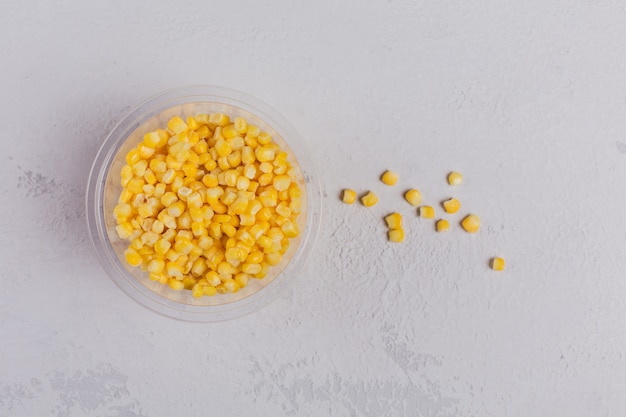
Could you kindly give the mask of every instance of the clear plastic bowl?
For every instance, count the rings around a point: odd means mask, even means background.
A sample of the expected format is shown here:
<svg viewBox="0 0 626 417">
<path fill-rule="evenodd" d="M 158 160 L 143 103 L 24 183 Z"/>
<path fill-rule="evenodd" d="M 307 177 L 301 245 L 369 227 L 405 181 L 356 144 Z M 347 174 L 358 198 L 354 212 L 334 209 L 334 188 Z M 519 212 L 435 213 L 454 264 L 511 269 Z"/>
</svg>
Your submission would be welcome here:
<svg viewBox="0 0 626 417">
<path fill-rule="evenodd" d="M 104 141 L 93 164 L 88 182 L 86 198 L 87 219 L 90 236 L 100 261 L 114 283 L 132 298 L 149 309 L 169 317 L 191 321 L 206 322 L 227 320 L 253 312 L 273 300 L 300 272 L 311 252 L 319 231 L 321 220 L 321 183 L 304 143 L 290 123 L 274 109 L 256 98 L 240 92 L 215 86 L 187 86 L 166 91 L 154 96 L 138 106 L 118 123 Z M 189 290 L 175 291 L 164 285 L 150 280 L 147 273 L 126 263 L 123 253 L 129 244 L 117 236 L 113 211 L 122 188 L 120 184 L 120 171 L 125 162 L 126 153 L 140 142 L 146 132 L 166 126 L 168 119 L 176 114 L 185 118 L 188 114 L 220 112 L 234 117 L 241 116 L 271 134 L 276 142 L 289 154 L 289 160 L 298 173 L 299 186 L 305 191 L 302 211 L 298 217 L 301 234 L 293 240 L 281 264 L 271 268 L 267 276 L 262 279 L 251 279 L 246 287 L 235 293 L 193 298 Z"/>
</svg>

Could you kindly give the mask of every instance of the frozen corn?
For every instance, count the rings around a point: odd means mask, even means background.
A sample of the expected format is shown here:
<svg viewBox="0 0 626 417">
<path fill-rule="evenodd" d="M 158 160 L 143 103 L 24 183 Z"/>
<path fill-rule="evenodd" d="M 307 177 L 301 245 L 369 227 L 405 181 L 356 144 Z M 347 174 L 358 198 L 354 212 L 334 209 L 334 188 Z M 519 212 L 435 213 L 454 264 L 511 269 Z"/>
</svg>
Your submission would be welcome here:
<svg viewBox="0 0 626 417">
<path fill-rule="evenodd" d="M 236 292 L 248 285 L 249 279 L 263 279 L 271 267 L 281 263 L 289 247 L 289 241 L 300 235 L 299 220 L 303 199 L 296 172 L 286 152 L 265 132 L 240 117 L 231 120 L 227 114 L 213 113 L 185 117 L 173 116 L 165 127 L 145 134 L 141 143 L 127 153 L 120 175 L 122 188 L 119 200 L 113 211 L 118 236 L 129 243 L 123 255 L 129 264 L 147 271 L 151 279 L 178 291 L 188 290 L 194 298 Z M 343 201 L 356 201 L 356 192 L 346 189 Z"/>
<path fill-rule="evenodd" d="M 361 201 L 364 206 L 369 207 L 373 206 L 378 202 L 378 198 L 374 192 L 370 191 L 361 197 Z"/>
<path fill-rule="evenodd" d="M 420 191 L 415 189 L 410 189 L 412 190 L 408 190 L 405 194 L 405 198 L 407 202 L 413 206 L 417 207 L 418 206 L 422 203 L 422 197 Z"/>
<path fill-rule="evenodd" d="M 393 229 L 388 231 L 388 240 L 395 243 L 400 243 L 404 241 L 405 234 L 403 229 Z"/>
<path fill-rule="evenodd" d="M 394 229 L 401 229 L 402 227 L 402 218 L 401 214 L 395 212 L 385 217 L 384 219 L 388 227 L 389 228 L 393 230 Z"/>
<path fill-rule="evenodd" d="M 480 219 L 477 215 L 471 214 L 467 216 L 462 220 L 461 225 L 464 230 L 469 233 L 477 233 L 480 227 Z"/>
<path fill-rule="evenodd" d="M 389 185 L 395 185 L 397 182 L 398 178 L 398 174 L 394 172 L 388 170 L 383 173 L 381 180 L 384 184 Z"/>
<path fill-rule="evenodd" d="M 446 213 L 451 213 L 449 214 L 455 213 L 460 209 L 461 205 L 459 201 L 455 198 L 451 198 L 442 202 L 442 205 Z"/>
<path fill-rule="evenodd" d="M 449 230 L 450 226 L 448 220 L 444 219 L 441 219 L 436 222 L 436 231 L 439 232 L 443 232 Z"/>
<path fill-rule="evenodd" d="M 499 257 L 495 257 L 490 260 L 490 268 L 496 271 L 502 271 L 505 267 L 505 262 L 503 258 Z"/>
<path fill-rule="evenodd" d="M 435 215 L 435 211 L 433 207 L 427 205 L 423 205 L 418 208 L 418 213 L 420 217 L 429 219 L 434 217 Z"/>
<path fill-rule="evenodd" d="M 461 174 L 457 172 L 451 172 L 450 174 L 449 172 L 447 179 L 449 184 L 453 186 L 455 186 L 459 185 L 463 182 L 463 178 Z"/>
<path fill-rule="evenodd" d="M 345 189 L 344 188 L 343 193 L 342 201 L 347 204 L 352 204 L 355 202 L 356 198 L 356 193 L 354 190 L 350 189 Z"/>
</svg>

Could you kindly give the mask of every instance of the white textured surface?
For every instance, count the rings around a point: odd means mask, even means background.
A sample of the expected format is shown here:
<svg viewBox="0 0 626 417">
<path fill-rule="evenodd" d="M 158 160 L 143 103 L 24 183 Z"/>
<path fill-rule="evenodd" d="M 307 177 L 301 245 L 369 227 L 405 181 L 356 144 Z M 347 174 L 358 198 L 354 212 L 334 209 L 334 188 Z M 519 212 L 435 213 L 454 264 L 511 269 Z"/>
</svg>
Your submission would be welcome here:
<svg viewBox="0 0 626 417">
<path fill-rule="evenodd" d="M 626 172 L 626 4 L 621 1 L 409 1 L 227 2 L 190 2 L 176 6 L 163 2 L 43 2 L 7 0 L 0 15 L 0 118 L 2 151 L 0 165 L 0 415 L 108 416 L 241 415 L 388 416 L 626 416 L 626 313 L 624 183 Z M 288 293 L 256 314 L 223 324 L 197 325 L 167 319 L 142 308 L 117 289 L 99 266 L 86 234 L 83 198 L 89 166 L 104 136 L 126 111 L 157 91 L 189 83 L 219 84 L 251 93 L 282 111 L 309 143 L 326 186 L 324 229 L 308 268 Z M 400 196 L 403 187 L 416 184 L 432 204 L 451 194 L 443 179 L 450 168 L 464 172 L 467 182 L 455 192 L 466 208 L 482 215 L 483 231 L 474 237 L 455 230 L 446 235 L 434 234 L 431 224 L 417 220 Z M 404 245 L 388 245 L 381 216 L 396 208 L 405 213 L 409 237 Z M 337 197 L 344 186 L 380 191 L 381 203 L 372 209 L 341 205 Z M 386 189 L 376 178 L 387 167 L 400 172 L 401 185 Z M 500 274 L 488 271 L 487 259 L 497 253 L 507 257 L 508 269 Z"/>
</svg>

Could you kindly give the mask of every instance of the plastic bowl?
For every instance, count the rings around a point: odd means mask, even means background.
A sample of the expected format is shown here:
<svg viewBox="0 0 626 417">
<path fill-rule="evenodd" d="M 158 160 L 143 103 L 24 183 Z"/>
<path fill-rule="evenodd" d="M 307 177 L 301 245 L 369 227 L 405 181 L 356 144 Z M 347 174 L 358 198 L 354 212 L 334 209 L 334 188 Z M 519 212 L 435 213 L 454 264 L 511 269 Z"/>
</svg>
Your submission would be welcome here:
<svg viewBox="0 0 626 417">
<path fill-rule="evenodd" d="M 206 322 L 227 320 L 253 312 L 276 298 L 279 294 L 300 272 L 311 252 L 318 234 L 321 221 L 321 184 L 305 145 L 291 124 L 270 106 L 249 95 L 225 88 L 210 86 L 187 86 L 166 91 L 156 95 L 141 104 L 124 117 L 106 138 L 97 155 L 91 170 L 87 188 L 86 201 L 88 229 L 99 260 L 115 284 L 133 299 L 148 308 L 163 315 L 182 320 Z M 297 238 L 291 240 L 289 248 L 281 264 L 271 268 L 269 274 L 263 279 L 251 279 L 246 287 L 235 293 L 193 298 L 189 290 L 175 291 L 164 285 L 150 280 L 147 273 L 126 263 L 123 253 L 129 244 L 117 236 L 113 211 L 122 188 L 120 184 L 120 171 L 125 162 L 125 153 L 140 142 L 146 132 L 166 126 L 168 119 L 175 115 L 186 116 L 198 113 L 209 113 L 224 112 L 232 117 L 241 116 L 271 134 L 276 142 L 289 154 L 289 160 L 298 173 L 298 181 L 305 199 L 298 221 L 301 233 Z"/>
</svg>

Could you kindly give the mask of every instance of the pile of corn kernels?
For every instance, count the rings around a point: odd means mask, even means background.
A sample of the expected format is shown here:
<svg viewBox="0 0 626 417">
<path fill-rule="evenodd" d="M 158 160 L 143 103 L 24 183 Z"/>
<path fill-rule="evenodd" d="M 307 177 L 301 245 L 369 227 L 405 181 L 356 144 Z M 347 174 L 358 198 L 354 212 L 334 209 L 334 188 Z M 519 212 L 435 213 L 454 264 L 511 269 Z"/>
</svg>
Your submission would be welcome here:
<svg viewBox="0 0 626 417">
<path fill-rule="evenodd" d="M 417 213 L 421 218 L 430 219 L 435 218 L 435 207 L 428 205 L 422 205 L 422 195 L 420 191 L 416 189 L 410 189 L 404 195 L 405 200 L 411 205 L 417 208 Z M 388 240 L 397 243 L 404 241 L 405 235 L 402 223 L 402 214 L 395 212 L 388 215 L 384 218 L 388 228 Z M 480 218 L 474 214 L 467 214 L 460 223 L 463 229 L 468 233 L 477 233 L 480 228 Z M 458 212 L 461 207 L 460 201 L 455 198 L 450 198 L 440 203 L 445 213 L 452 214 Z M 373 191 L 369 191 L 360 197 L 361 203 L 366 207 L 371 207 L 378 203 L 378 198 Z M 396 184 L 398 180 L 398 174 L 392 171 L 385 171 L 381 177 L 381 181 L 388 186 L 392 186 Z M 463 178 L 461 174 L 457 172 L 450 172 L 447 177 L 448 184 L 452 186 L 458 186 L 462 184 Z M 351 189 L 344 189 L 342 199 L 345 204 L 352 204 L 356 201 L 357 193 Z M 500 271 L 504 269 L 505 263 L 504 259 L 500 257 L 494 257 L 490 260 L 489 265 L 493 270 Z M 444 232 L 450 230 L 450 222 L 446 219 L 442 218 L 435 221 L 435 228 L 437 232 Z"/>
<path fill-rule="evenodd" d="M 297 219 L 302 207 L 302 191 L 297 182 L 296 173 L 288 159 L 288 155 L 270 135 L 240 116 L 231 121 L 225 113 L 189 115 L 185 120 L 178 116 L 171 117 L 166 128 L 146 133 L 142 142 L 128 152 L 121 173 L 122 190 L 114 212 L 118 236 L 130 243 L 124 254 L 127 262 L 148 272 L 151 280 L 166 284 L 174 290 L 190 289 L 194 297 L 236 292 L 247 285 L 250 278 L 263 279 L 271 267 L 278 265 L 289 246 L 289 240 L 299 235 Z"/>
</svg>

